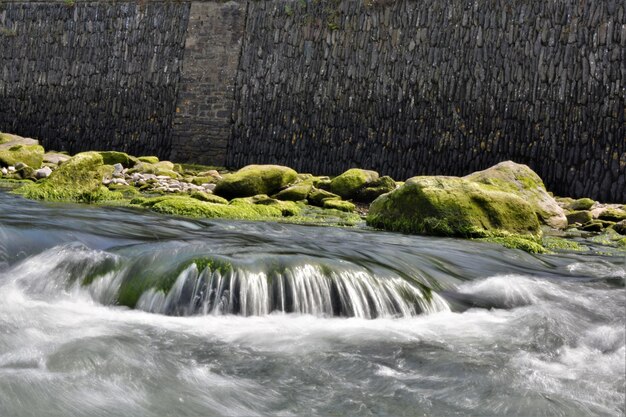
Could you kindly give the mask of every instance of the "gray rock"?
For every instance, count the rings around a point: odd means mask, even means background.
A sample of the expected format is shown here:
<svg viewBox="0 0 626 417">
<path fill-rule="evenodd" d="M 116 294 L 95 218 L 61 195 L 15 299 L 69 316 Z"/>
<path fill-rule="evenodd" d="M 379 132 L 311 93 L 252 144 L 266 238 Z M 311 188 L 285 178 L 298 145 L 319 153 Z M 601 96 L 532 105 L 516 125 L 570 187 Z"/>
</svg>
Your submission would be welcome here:
<svg viewBox="0 0 626 417">
<path fill-rule="evenodd" d="M 35 171 L 34 176 L 35 174 L 35 178 L 40 179 L 47 178 L 52 173 L 52 169 L 50 167 L 46 166 L 43 167 Z"/>
</svg>

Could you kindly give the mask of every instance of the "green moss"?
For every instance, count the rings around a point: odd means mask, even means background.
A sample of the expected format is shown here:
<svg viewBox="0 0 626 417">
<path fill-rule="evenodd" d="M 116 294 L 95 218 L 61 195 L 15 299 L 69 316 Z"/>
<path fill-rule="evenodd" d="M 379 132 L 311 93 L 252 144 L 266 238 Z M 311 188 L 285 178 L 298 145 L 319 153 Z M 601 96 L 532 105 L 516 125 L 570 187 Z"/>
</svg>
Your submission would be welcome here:
<svg viewBox="0 0 626 417">
<path fill-rule="evenodd" d="M 225 199 L 216 195 L 203 192 L 195 191 L 197 192 L 191 192 L 190 197 L 201 201 L 208 202 L 216 204 L 228 204 L 228 200 Z"/>
<path fill-rule="evenodd" d="M 346 171 L 332 180 L 330 185 L 330 189 L 333 193 L 338 195 L 345 199 L 351 199 L 356 197 L 359 191 L 366 185 L 378 179 L 379 175 L 377 172 L 354 168 Z"/>
<path fill-rule="evenodd" d="M 314 205 L 319 207 L 323 207 L 326 200 L 341 200 L 341 197 L 328 191 L 315 188 L 312 188 L 307 198 L 310 205 Z"/>
<path fill-rule="evenodd" d="M 334 209 L 346 212 L 354 212 L 355 208 L 356 208 L 354 204 L 350 202 L 346 201 L 338 200 L 328 199 L 324 201 L 323 207 L 329 209 Z"/>
<path fill-rule="evenodd" d="M 617 208 L 609 207 L 603 211 L 598 215 L 599 220 L 607 221 L 616 222 L 626 219 L 626 211 Z"/>
<path fill-rule="evenodd" d="M 121 194 L 112 192 L 102 185 L 103 176 L 111 175 L 113 168 L 103 164 L 102 156 L 96 152 L 84 152 L 76 155 L 63 164 L 46 179 L 34 184 L 30 184 L 13 191 L 27 198 L 54 201 L 69 201 L 89 203 L 122 198 Z"/>
<path fill-rule="evenodd" d="M 581 198 L 570 202 L 568 208 L 571 210 L 589 210 L 595 203 L 595 201 L 589 198 Z"/>
<path fill-rule="evenodd" d="M 387 176 L 383 176 L 362 188 L 358 192 L 355 198 L 356 201 L 370 203 L 374 200 L 379 196 L 386 193 L 393 191 L 396 187 L 396 183 L 391 177 Z"/>
<path fill-rule="evenodd" d="M 208 183 L 214 183 L 216 182 L 216 178 L 212 176 L 196 176 L 198 177 L 194 177 L 190 178 L 188 182 L 189 182 L 195 185 L 200 185 Z"/>
<path fill-rule="evenodd" d="M 565 239 L 557 237 L 551 236 L 547 236 L 543 238 L 542 243 L 545 248 L 551 250 L 574 251 L 584 251 L 588 249 L 577 242 L 570 239 Z"/>
<path fill-rule="evenodd" d="M 141 156 L 137 158 L 140 162 L 142 162 L 151 164 L 155 164 L 159 162 L 159 158 L 155 156 Z"/>
<path fill-rule="evenodd" d="M 290 168 L 276 165 L 249 165 L 232 174 L 225 175 L 223 179 L 218 182 L 214 191 L 218 195 L 230 199 L 238 197 L 246 197 L 261 194 L 273 194 L 292 183 L 297 179 L 297 172 Z"/>
<path fill-rule="evenodd" d="M 289 201 L 301 201 L 306 199 L 312 188 L 312 184 L 299 184 L 287 188 L 277 193 L 273 197 L 280 200 Z"/>
<path fill-rule="evenodd" d="M 401 187 L 376 199 L 372 204 L 366 222 L 373 227 L 408 233 L 468 237 L 484 237 L 487 233 L 500 232 L 518 234 L 527 234 L 540 235 L 540 230 L 538 220 L 533 208 L 526 201 L 514 194 L 493 189 L 487 186 L 460 178 L 452 177 L 415 177 L 410 179 Z"/>
<path fill-rule="evenodd" d="M 567 225 L 567 220 L 562 209 L 547 191 L 540 177 L 526 165 L 518 164 L 511 161 L 505 161 L 487 169 L 467 175 L 464 179 L 482 184 L 495 190 L 508 192 L 516 195 L 524 200 L 531 205 L 543 223 L 555 228 L 565 228 Z"/>
<path fill-rule="evenodd" d="M 541 254 L 549 252 L 532 237 L 513 235 L 508 236 L 491 237 L 479 239 L 479 240 L 484 241 L 501 244 L 505 247 L 513 249 L 519 249 L 529 253 Z"/>
<path fill-rule="evenodd" d="M 113 165 L 119 163 L 124 167 L 127 168 L 134 166 L 135 162 L 129 157 L 129 155 L 123 152 L 111 151 L 99 151 L 98 153 L 102 156 L 104 164 L 109 165 Z"/>
<path fill-rule="evenodd" d="M 128 171 L 129 174 L 136 173 L 150 174 L 166 176 L 172 178 L 178 178 L 181 176 L 174 171 L 174 164 L 168 161 L 161 161 L 156 163 L 140 162 Z"/>
<path fill-rule="evenodd" d="M 22 145 L 18 144 L 7 149 L 0 149 L 0 166 L 14 166 L 19 162 L 23 163 L 32 168 L 37 169 L 41 167 L 43 161 L 44 149 L 41 145 Z"/>
<path fill-rule="evenodd" d="M 282 211 L 277 208 L 263 205 L 249 204 L 224 205 L 200 201 L 190 197 L 184 196 L 162 196 L 164 197 L 146 198 L 140 198 L 131 200 L 131 204 L 138 205 L 160 213 L 174 215 L 204 218 L 218 218 L 231 219 L 256 220 L 271 219 L 277 217 L 282 217 Z"/>
</svg>

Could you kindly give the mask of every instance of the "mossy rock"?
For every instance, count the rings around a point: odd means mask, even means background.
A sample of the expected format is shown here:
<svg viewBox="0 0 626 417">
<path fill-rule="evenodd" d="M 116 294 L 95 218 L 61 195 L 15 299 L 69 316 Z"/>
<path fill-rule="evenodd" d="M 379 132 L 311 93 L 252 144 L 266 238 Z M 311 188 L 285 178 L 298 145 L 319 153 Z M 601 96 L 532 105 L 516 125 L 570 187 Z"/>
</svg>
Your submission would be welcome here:
<svg viewBox="0 0 626 417">
<path fill-rule="evenodd" d="M 580 229 L 584 231 L 591 232 L 600 232 L 605 228 L 608 226 L 605 222 L 598 220 L 592 220 L 592 221 L 585 223 Z"/>
<path fill-rule="evenodd" d="M 567 227 L 567 219 L 564 211 L 555 200 L 547 191 L 540 177 L 526 165 L 518 164 L 511 161 L 506 161 L 498 164 L 485 170 L 473 173 L 463 178 L 492 187 L 497 190 L 513 193 L 517 195 L 531 204 L 538 216 L 541 222 L 551 227 L 562 229 Z"/>
<path fill-rule="evenodd" d="M 252 196 L 260 194 L 265 194 L 269 195 L 274 194 L 294 182 L 297 178 L 297 172 L 290 168 L 276 165 L 249 165 L 232 174 L 226 175 L 221 180 L 217 182 L 214 193 L 228 199 Z"/>
<path fill-rule="evenodd" d="M 588 211 L 577 211 L 567 214 L 566 216 L 568 223 L 569 224 L 573 224 L 577 223 L 584 224 L 592 220 L 592 214 Z"/>
<path fill-rule="evenodd" d="M 346 201 L 331 199 L 326 199 L 323 203 L 323 207 L 327 209 L 332 209 L 339 210 L 345 212 L 354 212 L 355 208 L 356 208 L 354 204 L 350 202 Z"/>
<path fill-rule="evenodd" d="M 199 186 L 208 183 L 214 183 L 217 181 L 215 177 L 211 176 L 194 176 L 189 179 L 188 182 Z"/>
<path fill-rule="evenodd" d="M 589 198 L 580 198 L 569 203 L 568 208 L 568 209 L 573 211 L 586 210 L 590 210 L 591 208 L 595 203 L 595 201 Z"/>
<path fill-rule="evenodd" d="M 104 164 L 109 165 L 114 165 L 118 163 L 122 165 L 125 168 L 130 168 L 135 165 L 135 161 L 127 154 L 123 152 L 113 151 L 99 151 L 98 153 L 102 156 Z"/>
<path fill-rule="evenodd" d="M 201 201 L 208 202 L 216 204 L 228 204 L 228 200 L 225 199 L 221 197 L 208 193 L 197 191 L 190 193 L 190 197 Z"/>
<path fill-rule="evenodd" d="M 354 198 L 357 201 L 361 202 L 370 203 L 378 197 L 383 194 L 393 191 L 396 187 L 396 183 L 391 177 L 387 176 L 383 176 L 369 184 L 359 190 Z"/>
<path fill-rule="evenodd" d="M 432 176 L 434 177 L 415 177 L 408 180 L 402 187 L 379 197 L 371 204 L 367 222 L 370 226 L 387 230 L 420 234 L 468 237 L 480 237 L 491 236 L 496 233 L 541 235 L 541 230 L 534 207 L 515 193 L 502 191 L 496 188 L 462 178 Z"/>
<path fill-rule="evenodd" d="M 326 200 L 341 200 L 341 197 L 328 191 L 315 188 L 312 188 L 311 191 L 307 197 L 309 204 L 320 207 L 323 207 Z"/>
<path fill-rule="evenodd" d="M 626 211 L 624 210 L 612 207 L 610 207 L 599 213 L 598 218 L 600 220 L 618 222 L 626 219 Z"/>
<path fill-rule="evenodd" d="M 141 156 L 137 158 L 140 162 L 142 162 L 151 164 L 155 164 L 159 162 L 159 158 L 155 156 Z M 173 164 L 172 167 L 173 169 Z"/>
<path fill-rule="evenodd" d="M 612 226 L 613 230 L 622 235 L 626 235 L 626 220 L 623 220 L 616 223 L 616 224 Z"/>
<path fill-rule="evenodd" d="M 103 164 L 102 156 L 96 152 L 84 152 L 76 155 L 63 164 L 46 179 L 37 183 L 18 188 L 15 192 L 28 198 L 55 201 L 70 201 L 90 203 L 121 198 L 121 194 L 112 192 L 102 185 L 103 178 L 112 174 L 114 167 Z"/>
<path fill-rule="evenodd" d="M 357 197 L 359 191 L 367 185 L 372 183 L 379 178 L 378 172 L 354 168 L 346 171 L 340 175 L 332 179 L 330 186 L 330 190 L 331 192 L 340 196 L 344 199 L 352 199 Z"/>
<path fill-rule="evenodd" d="M 261 220 L 274 218 L 283 216 L 282 211 L 277 208 L 268 206 L 252 204 L 242 204 L 228 205 L 205 202 L 186 196 L 163 196 L 161 197 L 132 199 L 131 204 L 147 208 L 159 213 L 183 216 L 205 218 L 216 218 L 250 220 Z"/>
<path fill-rule="evenodd" d="M 0 149 L 0 166 L 14 166 L 19 162 L 23 163 L 32 168 L 37 169 L 41 167 L 43 161 L 44 149 L 41 145 L 22 145 L 18 144 L 8 148 Z"/>
<path fill-rule="evenodd" d="M 273 197 L 279 200 L 288 201 L 300 201 L 305 200 L 311 191 L 313 185 L 309 184 L 297 184 L 280 191 L 276 194 Z"/>
<path fill-rule="evenodd" d="M 140 162 L 128 171 L 129 174 L 136 173 L 149 174 L 153 174 L 159 176 L 166 176 L 175 179 L 180 178 L 179 174 L 173 170 L 174 168 L 174 164 L 168 161 L 161 161 L 156 163 Z"/>
</svg>

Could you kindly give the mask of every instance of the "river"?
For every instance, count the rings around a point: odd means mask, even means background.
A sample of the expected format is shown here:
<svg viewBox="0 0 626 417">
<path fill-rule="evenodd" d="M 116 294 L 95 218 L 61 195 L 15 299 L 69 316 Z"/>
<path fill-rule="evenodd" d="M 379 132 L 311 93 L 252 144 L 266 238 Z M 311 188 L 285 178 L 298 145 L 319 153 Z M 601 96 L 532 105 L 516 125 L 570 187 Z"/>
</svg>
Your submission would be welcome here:
<svg viewBox="0 0 626 417">
<path fill-rule="evenodd" d="M 358 228 L 337 228 L 285 224 L 181 219 L 128 209 L 31 202 L 0 191 L 0 416 L 78 416 L 321 415 L 388 416 L 519 415 L 527 416 L 624 415 L 625 388 L 626 259 L 597 252 L 535 255 L 482 242 L 402 235 Z M 119 302 L 123 285 L 136 290 L 139 281 L 152 280 L 160 286 L 165 276 L 170 278 L 170 292 L 146 289 L 129 302 Z M 137 303 L 134 310 L 120 304 Z"/>
</svg>

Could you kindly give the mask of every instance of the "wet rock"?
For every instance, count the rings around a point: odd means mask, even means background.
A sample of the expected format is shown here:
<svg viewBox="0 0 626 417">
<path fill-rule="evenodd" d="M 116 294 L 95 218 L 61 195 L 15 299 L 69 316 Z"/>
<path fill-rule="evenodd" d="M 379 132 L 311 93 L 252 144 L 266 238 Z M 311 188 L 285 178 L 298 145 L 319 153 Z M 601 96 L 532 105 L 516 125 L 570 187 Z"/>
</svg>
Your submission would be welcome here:
<svg viewBox="0 0 626 417">
<path fill-rule="evenodd" d="M 489 184 L 472 181 L 467 178 L 449 177 L 438 177 L 415 177 L 408 180 L 400 188 L 379 197 L 372 203 L 367 219 L 368 225 L 388 230 L 420 234 L 471 237 L 487 236 L 491 233 L 540 234 L 540 227 L 534 206 L 514 191 L 508 192 Z"/>
<path fill-rule="evenodd" d="M 592 220 L 592 216 L 590 212 L 588 211 L 577 211 L 567 214 L 567 218 L 568 224 L 576 224 L 574 223 L 584 224 L 589 222 Z"/>
<path fill-rule="evenodd" d="M 551 227 L 561 229 L 567 227 L 567 219 L 564 211 L 559 205 L 553 197 L 549 195 L 540 177 L 526 165 L 518 164 L 511 161 L 506 161 L 498 164 L 485 170 L 473 173 L 463 178 L 473 181 L 478 182 L 502 191 L 511 192 L 517 195 L 533 206 L 541 222 Z"/>
<path fill-rule="evenodd" d="M 274 194 L 294 182 L 297 178 L 297 172 L 290 168 L 277 165 L 249 165 L 232 174 L 226 175 L 218 182 L 214 192 L 219 195 L 229 199 L 239 197 L 253 196 L 259 194 Z"/>
<path fill-rule="evenodd" d="M 587 198 L 583 198 L 575 200 L 569 204 L 568 209 L 576 211 L 581 210 L 590 210 L 591 208 L 595 203 L 595 201 L 591 199 Z"/>
<path fill-rule="evenodd" d="M 351 199 L 356 197 L 361 189 L 370 184 L 379 178 L 379 173 L 372 171 L 354 168 L 346 171 L 332 180 L 330 186 L 330 191 L 340 196 L 345 199 Z"/>
<path fill-rule="evenodd" d="M 311 191 L 313 186 L 309 184 L 298 184 L 282 190 L 273 196 L 275 198 L 279 200 L 288 201 L 298 201 L 305 200 Z"/>
<path fill-rule="evenodd" d="M 309 204 L 320 207 L 323 207 L 326 200 L 341 200 L 341 197 L 335 194 L 328 191 L 315 188 L 312 189 L 307 198 Z"/>
</svg>

